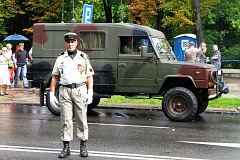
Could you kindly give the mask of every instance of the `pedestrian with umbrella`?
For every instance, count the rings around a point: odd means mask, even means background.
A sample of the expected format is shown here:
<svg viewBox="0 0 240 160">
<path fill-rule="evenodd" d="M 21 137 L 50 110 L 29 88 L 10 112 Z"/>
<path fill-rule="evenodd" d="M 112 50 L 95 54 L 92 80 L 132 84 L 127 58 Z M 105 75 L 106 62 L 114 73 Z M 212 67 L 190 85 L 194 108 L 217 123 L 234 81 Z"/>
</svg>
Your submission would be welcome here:
<svg viewBox="0 0 240 160">
<path fill-rule="evenodd" d="M 23 85 L 24 88 L 28 88 L 28 81 L 26 76 L 27 68 L 26 63 L 27 65 L 28 59 L 28 54 L 26 50 L 24 48 L 24 43 L 20 42 L 22 43 L 19 43 L 19 50 L 16 52 L 15 57 L 17 64 L 17 75 L 15 77 L 14 88 L 17 88 L 18 86 L 18 79 L 20 75 L 22 75 Z"/>
<path fill-rule="evenodd" d="M 3 41 L 4 42 L 13 44 L 17 45 L 19 42 L 19 49 L 16 53 L 15 55 L 15 59 L 14 59 L 17 64 L 16 64 L 18 68 L 17 67 L 16 73 L 14 79 L 15 77 L 14 87 L 17 88 L 18 86 L 18 79 L 21 74 L 21 78 L 23 81 L 23 86 L 24 88 L 28 88 L 28 82 L 26 76 L 27 69 L 26 64 L 28 60 L 28 54 L 26 50 L 24 50 L 24 43 L 22 43 L 29 40 L 29 39 L 22 35 L 18 34 L 15 33 L 15 34 L 10 35 L 6 37 Z"/>
</svg>

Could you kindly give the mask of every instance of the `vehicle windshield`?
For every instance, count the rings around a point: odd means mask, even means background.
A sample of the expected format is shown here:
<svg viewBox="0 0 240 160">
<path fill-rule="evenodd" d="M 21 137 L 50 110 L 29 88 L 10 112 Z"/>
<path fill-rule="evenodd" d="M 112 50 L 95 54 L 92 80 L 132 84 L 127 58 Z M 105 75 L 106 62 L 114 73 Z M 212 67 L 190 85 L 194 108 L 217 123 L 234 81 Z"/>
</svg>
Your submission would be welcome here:
<svg viewBox="0 0 240 160">
<path fill-rule="evenodd" d="M 158 54 L 171 55 L 172 53 L 172 49 L 170 45 L 168 43 L 166 39 L 158 38 L 152 38 L 153 46 L 156 50 L 156 51 Z"/>
</svg>

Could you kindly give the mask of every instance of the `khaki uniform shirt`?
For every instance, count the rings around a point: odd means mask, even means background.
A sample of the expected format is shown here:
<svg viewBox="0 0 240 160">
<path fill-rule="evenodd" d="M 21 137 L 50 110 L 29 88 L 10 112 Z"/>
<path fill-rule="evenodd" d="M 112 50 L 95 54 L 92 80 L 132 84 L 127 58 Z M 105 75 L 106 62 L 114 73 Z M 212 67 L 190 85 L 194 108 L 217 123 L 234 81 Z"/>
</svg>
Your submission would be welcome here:
<svg viewBox="0 0 240 160">
<path fill-rule="evenodd" d="M 78 50 L 76 55 L 73 59 L 69 56 L 67 51 L 64 52 L 64 54 L 60 55 L 56 60 L 52 73 L 54 75 L 60 75 L 60 79 L 59 83 L 63 85 L 75 84 L 79 84 L 84 83 L 87 81 L 87 77 L 91 76 L 95 73 L 94 72 L 88 58 L 86 54 Z"/>
<path fill-rule="evenodd" d="M 195 61 L 197 57 L 197 53 L 199 50 L 198 49 L 193 47 L 194 48 L 190 48 L 185 51 L 186 60 L 189 61 Z"/>
</svg>

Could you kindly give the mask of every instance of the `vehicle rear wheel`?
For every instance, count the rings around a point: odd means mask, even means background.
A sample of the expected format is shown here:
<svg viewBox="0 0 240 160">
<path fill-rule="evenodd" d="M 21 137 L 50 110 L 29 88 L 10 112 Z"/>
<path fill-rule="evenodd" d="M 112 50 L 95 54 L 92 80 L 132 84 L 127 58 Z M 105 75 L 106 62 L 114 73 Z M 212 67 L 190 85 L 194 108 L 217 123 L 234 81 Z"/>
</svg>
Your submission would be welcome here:
<svg viewBox="0 0 240 160">
<path fill-rule="evenodd" d="M 50 93 L 48 92 L 46 96 L 46 101 L 47 107 L 51 113 L 57 116 L 60 116 L 60 108 L 58 107 L 52 106 L 50 103 Z"/>
<path fill-rule="evenodd" d="M 167 118 L 174 121 L 191 121 L 194 117 L 196 113 L 197 109 L 197 99 L 195 95 L 188 89 L 183 87 L 176 87 L 167 91 L 163 98 L 162 103 L 162 109 Z"/>
<path fill-rule="evenodd" d="M 88 105 L 88 110 L 91 110 L 98 106 L 99 102 L 100 102 L 100 98 L 93 98 L 93 99 L 92 103 Z"/>
<path fill-rule="evenodd" d="M 46 101 L 47 107 L 51 113 L 57 116 L 60 116 L 60 108 L 58 107 L 52 106 L 50 103 L 50 95 L 48 92 L 46 96 Z M 93 98 L 93 102 L 92 103 L 88 105 L 88 110 L 92 110 L 93 108 L 97 107 L 98 103 L 99 105 L 100 99 L 101 98 Z"/>
</svg>

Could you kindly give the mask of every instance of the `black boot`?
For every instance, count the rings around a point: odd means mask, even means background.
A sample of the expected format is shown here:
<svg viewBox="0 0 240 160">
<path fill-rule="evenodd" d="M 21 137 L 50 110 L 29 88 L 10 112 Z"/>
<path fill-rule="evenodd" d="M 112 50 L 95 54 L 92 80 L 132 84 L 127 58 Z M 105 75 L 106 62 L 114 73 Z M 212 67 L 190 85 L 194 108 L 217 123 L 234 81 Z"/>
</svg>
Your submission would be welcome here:
<svg viewBox="0 0 240 160">
<path fill-rule="evenodd" d="M 62 151 L 59 155 L 58 158 L 64 158 L 70 155 L 69 141 L 63 141 L 63 143 L 64 147 Z"/>
<path fill-rule="evenodd" d="M 86 146 L 86 139 L 85 141 L 81 140 L 80 147 L 80 156 L 83 157 L 88 157 L 88 152 Z"/>
</svg>

